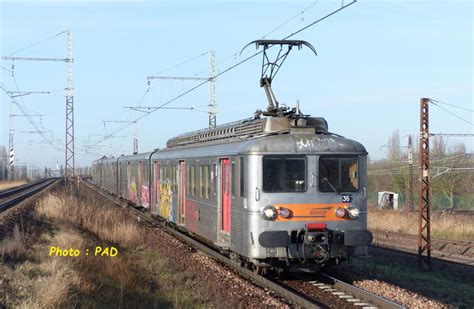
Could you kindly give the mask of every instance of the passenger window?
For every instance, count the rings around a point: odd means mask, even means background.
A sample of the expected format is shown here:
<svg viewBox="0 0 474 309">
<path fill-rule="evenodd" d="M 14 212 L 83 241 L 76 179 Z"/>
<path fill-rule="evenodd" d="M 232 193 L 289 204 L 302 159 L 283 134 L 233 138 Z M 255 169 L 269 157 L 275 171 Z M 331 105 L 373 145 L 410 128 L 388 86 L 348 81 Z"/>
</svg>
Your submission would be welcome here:
<svg viewBox="0 0 474 309">
<path fill-rule="evenodd" d="M 190 174 L 191 182 L 191 191 L 190 191 L 192 196 L 194 196 L 196 195 L 196 191 L 195 174 L 195 165 L 192 165 L 191 168 L 191 176 Z"/>
<path fill-rule="evenodd" d="M 204 176 L 203 169 L 203 165 L 199 165 L 199 173 L 198 177 L 199 181 L 199 197 L 202 198 L 204 197 L 204 182 L 203 178 Z"/>
<path fill-rule="evenodd" d="M 210 167 L 209 165 L 205 165 L 204 168 L 205 168 L 204 172 L 205 188 L 205 198 L 209 200 L 211 188 L 209 184 L 210 172 L 209 174 Z"/>
<path fill-rule="evenodd" d="M 189 195 L 191 195 L 191 165 L 187 165 L 187 176 L 186 174 L 187 184 L 186 193 Z"/>
<path fill-rule="evenodd" d="M 231 196 L 234 197 L 236 196 L 236 170 L 235 163 L 231 163 Z"/>
<path fill-rule="evenodd" d="M 245 161 L 244 157 L 240 157 L 240 197 L 245 197 Z"/>
<path fill-rule="evenodd" d="M 217 179 L 218 175 L 217 164 L 213 164 L 213 170 L 214 174 L 213 181 L 213 186 L 214 190 L 213 195 L 216 196 L 218 191 L 217 184 L 218 186 L 218 183 Z"/>
</svg>

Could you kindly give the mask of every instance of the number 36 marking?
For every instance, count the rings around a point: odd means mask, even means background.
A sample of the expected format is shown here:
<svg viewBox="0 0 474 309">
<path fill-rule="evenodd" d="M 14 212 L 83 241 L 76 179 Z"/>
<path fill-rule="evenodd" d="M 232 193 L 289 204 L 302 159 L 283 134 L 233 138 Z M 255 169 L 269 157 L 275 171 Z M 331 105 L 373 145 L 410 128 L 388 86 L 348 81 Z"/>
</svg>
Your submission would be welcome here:
<svg viewBox="0 0 474 309">
<path fill-rule="evenodd" d="M 342 202 L 345 203 L 351 203 L 353 199 L 353 198 L 352 194 L 345 194 L 341 195 Z"/>
</svg>

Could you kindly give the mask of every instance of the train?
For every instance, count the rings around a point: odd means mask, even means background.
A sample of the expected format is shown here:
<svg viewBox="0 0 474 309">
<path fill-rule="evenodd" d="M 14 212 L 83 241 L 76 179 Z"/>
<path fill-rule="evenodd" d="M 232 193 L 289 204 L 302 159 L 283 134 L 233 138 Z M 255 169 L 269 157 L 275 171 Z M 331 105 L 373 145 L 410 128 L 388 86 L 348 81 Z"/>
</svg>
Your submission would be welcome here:
<svg viewBox="0 0 474 309">
<path fill-rule="evenodd" d="M 302 114 L 299 108 L 289 108 L 277 104 L 269 98 L 270 104 L 265 112 L 259 111 L 254 117 L 202 130 L 182 134 L 168 140 L 165 148 L 145 153 L 115 157 L 103 157 L 93 162 L 91 179 L 95 185 L 165 220 L 171 225 L 210 244 L 234 260 L 262 273 L 270 269 L 280 272 L 320 272 L 324 266 L 368 254 L 368 246 L 372 240 L 372 234 L 367 228 L 367 151 L 361 143 L 330 132 L 326 119 Z"/>
</svg>

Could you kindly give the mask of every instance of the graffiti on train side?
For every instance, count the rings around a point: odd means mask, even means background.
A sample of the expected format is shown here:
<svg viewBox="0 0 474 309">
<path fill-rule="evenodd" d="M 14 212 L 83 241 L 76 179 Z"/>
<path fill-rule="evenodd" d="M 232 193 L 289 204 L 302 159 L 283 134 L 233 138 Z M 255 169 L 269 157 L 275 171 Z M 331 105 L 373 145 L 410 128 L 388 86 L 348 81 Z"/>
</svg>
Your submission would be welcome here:
<svg viewBox="0 0 474 309">
<path fill-rule="evenodd" d="M 137 201 L 137 187 L 135 177 L 131 177 L 131 178 L 129 181 L 128 186 L 129 200 L 134 203 L 138 202 Z"/>
<path fill-rule="evenodd" d="M 336 142 L 337 141 L 332 138 L 323 138 L 316 136 L 317 137 L 307 138 L 302 138 L 296 142 L 297 149 L 300 151 L 324 150 L 327 150 L 341 146 L 344 144 Z"/>
<path fill-rule="evenodd" d="M 165 181 L 160 183 L 160 216 L 164 218 L 167 218 L 169 221 L 173 222 L 173 193 L 171 184 L 169 181 Z"/>
<path fill-rule="evenodd" d="M 141 205 L 146 208 L 150 207 L 149 206 L 149 200 L 150 202 L 149 193 L 149 187 L 143 184 L 142 183 L 141 190 Z"/>
</svg>

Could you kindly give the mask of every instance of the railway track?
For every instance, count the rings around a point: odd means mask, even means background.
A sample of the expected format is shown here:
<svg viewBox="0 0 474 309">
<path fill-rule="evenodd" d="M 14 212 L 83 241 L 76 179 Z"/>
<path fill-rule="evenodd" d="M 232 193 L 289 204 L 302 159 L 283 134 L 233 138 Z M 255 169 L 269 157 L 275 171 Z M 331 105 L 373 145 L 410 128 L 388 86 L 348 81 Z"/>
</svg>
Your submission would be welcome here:
<svg viewBox="0 0 474 309">
<path fill-rule="evenodd" d="M 439 259 L 466 265 L 474 266 L 474 241 L 467 242 L 433 238 L 431 240 L 431 248 L 432 246 L 431 256 Z M 409 234 L 372 230 L 374 238 L 372 245 L 386 249 L 396 250 L 416 254 L 418 249 L 417 244 L 418 236 Z"/>
<path fill-rule="evenodd" d="M 270 289 L 294 304 L 306 308 L 324 308 L 332 304 L 324 304 L 304 291 L 304 286 L 311 286 L 331 295 L 331 297 L 346 301 L 348 306 L 350 307 L 370 309 L 375 308 L 405 308 L 405 307 L 389 300 L 354 286 L 332 277 L 325 275 L 320 276 L 321 280 L 302 281 L 301 288 L 290 287 L 281 280 L 271 280 L 243 267 L 209 246 L 170 226 L 165 221 L 150 216 L 150 215 L 128 205 L 128 203 L 114 197 L 93 185 L 81 179 L 80 183 L 90 190 L 99 194 L 105 198 L 126 209 L 135 215 L 141 220 L 152 227 L 163 229 L 196 249 L 208 255 L 237 272 L 241 276 L 253 282 L 260 287 Z"/>
<path fill-rule="evenodd" d="M 0 212 L 4 211 L 29 197 L 30 197 L 49 186 L 58 180 L 58 178 L 47 178 L 49 179 L 44 179 L 31 183 L 11 189 L 0 192 Z"/>
</svg>

